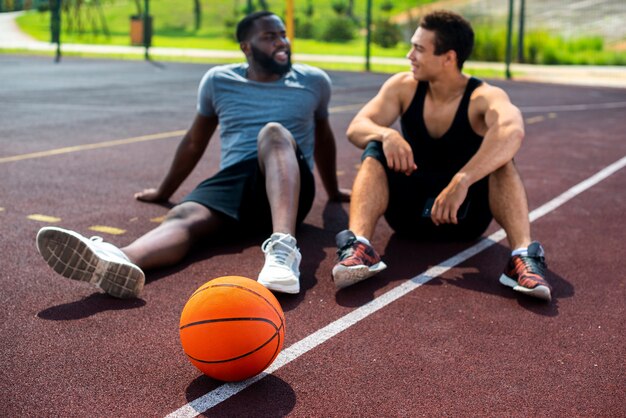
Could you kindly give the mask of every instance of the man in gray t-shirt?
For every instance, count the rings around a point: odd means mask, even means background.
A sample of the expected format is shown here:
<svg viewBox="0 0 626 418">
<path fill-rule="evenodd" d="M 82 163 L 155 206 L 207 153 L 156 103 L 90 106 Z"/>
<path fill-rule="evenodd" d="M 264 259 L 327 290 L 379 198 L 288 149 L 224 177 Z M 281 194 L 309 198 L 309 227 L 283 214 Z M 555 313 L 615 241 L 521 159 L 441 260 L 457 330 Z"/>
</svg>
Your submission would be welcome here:
<svg viewBox="0 0 626 418">
<path fill-rule="evenodd" d="M 237 38 L 246 57 L 247 64 L 217 66 L 209 70 L 200 82 L 196 118 L 179 145 L 170 169 L 158 188 L 148 189 L 134 195 L 137 199 L 148 202 L 166 202 L 191 172 L 205 151 L 212 136 L 219 125 L 221 149 L 220 172 L 204 181 L 169 212 L 164 222 L 126 247 L 120 248 L 100 240 L 87 239 L 76 232 L 54 227 L 41 228 L 37 237 L 38 249 L 48 264 L 65 277 L 96 284 L 112 296 L 124 298 L 138 296 L 145 282 L 143 270 L 171 265 L 181 261 L 195 242 L 232 229 L 272 231 L 271 235 L 262 245 L 266 260 L 257 280 L 271 290 L 288 293 L 299 293 L 299 276 L 300 252 L 296 245 L 295 230 L 311 208 L 315 191 L 312 169 L 315 160 L 329 200 L 348 201 L 351 192 L 339 189 L 336 174 L 336 154 L 335 141 L 328 120 L 328 105 L 330 97 L 330 80 L 323 71 L 309 66 L 291 64 L 289 43 L 283 22 L 270 12 L 257 12 L 244 18 L 237 26 Z"/>
</svg>

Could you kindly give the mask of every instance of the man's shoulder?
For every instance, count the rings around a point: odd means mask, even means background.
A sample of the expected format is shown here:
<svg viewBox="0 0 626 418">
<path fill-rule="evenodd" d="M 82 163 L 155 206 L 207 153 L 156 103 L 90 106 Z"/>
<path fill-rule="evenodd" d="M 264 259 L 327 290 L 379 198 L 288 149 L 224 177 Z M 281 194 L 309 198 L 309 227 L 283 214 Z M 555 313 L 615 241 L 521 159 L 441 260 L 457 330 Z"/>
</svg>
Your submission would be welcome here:
<svg viewBox="0 0 626 418">
<path fill-rule="evenodd" d="M 206 72 L 205 77 L 209 79 L 226 78 L 232 78 L 245 77 L 246 68 L 246 64 L 240 63 L 230 64 L 219 65 L 212 67 Z"/>
<path fill-rule="evenodd" d="M 306 78 L 322 80 L 330 82 L 330 78 L 327 73 L 320 68 L 305 64 L 292 64 L 292 71 L 300 77 L 304 77 Z"/>
<path fill-rule="evenodd" d="M 410 71 L 402 72 L 394 74 L 387 79 L 385 83 L 388 87 L 399 87 L 406 88 L 410 86 L 417 86 L 418 82 Z"/>
</svg>

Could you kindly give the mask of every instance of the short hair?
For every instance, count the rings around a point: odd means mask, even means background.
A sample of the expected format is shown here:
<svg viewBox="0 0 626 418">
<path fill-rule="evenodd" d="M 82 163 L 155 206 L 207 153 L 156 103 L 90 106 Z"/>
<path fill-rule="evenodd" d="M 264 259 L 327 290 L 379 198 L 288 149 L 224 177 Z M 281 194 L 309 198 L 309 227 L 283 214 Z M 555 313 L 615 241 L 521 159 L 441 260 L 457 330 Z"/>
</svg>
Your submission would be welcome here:
<svg viewBox="0 0 626 418">
<path fill-rule="evenodd" d="M 255 21 L 262 18 L 275 15 L 274 13 L 267 11 L 259 11 L 250 14 L 244 17 L 238 24 L 236 30 L 236 38 L 238 42 L 243 42 L 247 40 L 253 27 Z"/>
<path fill-rule="evenodd" d="M 435 32 L 435 55 L 440 55 L 452 50 L 456 51 L 458 68 L 462 69 L 464 63 L 471 54 L 474 44 L 474 32 L 469 22 L 459 14 L 449 11 L 438 10 L 425 15 L 421 20 L 419 26 L 424 29 Z"/>
</svg>

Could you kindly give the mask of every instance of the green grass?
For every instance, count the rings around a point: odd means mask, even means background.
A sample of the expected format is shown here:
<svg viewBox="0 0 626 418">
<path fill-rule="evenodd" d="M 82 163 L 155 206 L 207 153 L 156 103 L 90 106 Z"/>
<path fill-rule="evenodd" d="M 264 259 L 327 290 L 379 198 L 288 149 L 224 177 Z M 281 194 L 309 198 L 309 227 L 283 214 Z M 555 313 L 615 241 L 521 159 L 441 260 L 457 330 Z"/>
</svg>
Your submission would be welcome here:
<svg viewBox="0 0 626 418">
<path fill-rule="evenodd" d="M 162 0 L 152 0 L 150 11 L 154 18 L 154 35 L 152 41 L 152 46 L 233 50 L 237 50 L 238 46 L 233 37 L 234 30 L 225 26 L 225 18 L 233 16 L 235 9 L 233 5 L 237 1 L 203 1 L 202 28 L 195 32 L 191 0 L 183 8 L 181 3 Z M 105 35 L 103 28 L 96 18 L 96 24 L 86 23 L 80 28 L 75 22 L 72 26 L 65 13 L 62 16 L 63 31 L 60 38 L 63 43 L 77 43 L 119 45 L 130 45 L 130 16 L 137 13 L 134 2 L 118 1 L 107 3 L 104 9 L 109 36 Z M 302 53 L 320 53 L 363 56 L 365 52 L 365 44 L 363 38 L 346 43 L 329 43 L 306 39 L 294 39 L 294 51 Z M 37 39 L 44 41 L 50 41 L 50 13 L 32 11 L 18 18 L 18 23 L 23 31 Z M 408 45 L 401 45 L 392 49 L 384 49 L 372 44 L 372 55 L 380 56 L 401 57 L 406 54 Z M 315 1 L 315 17 L 330 16 L 334 13 L 330 8 L 331 0 Z M 415 1 L 403 0 L 395 2 L 395 8 L 399 11 L 417 3 L 428 3 L 430 0 Z M 81 14 L 83 22 L 91 22 L 90 18 L 98 17 L 97 9 L 85 10 Z M 282 14 L 284 6 L 284 1 L 269 1 L 274 12 Z M 363 2 L 355 2 L 355 14 L 363 16 L 365 12 Z M 296 1 L 296 8 L 304 6 L 306 1 Z M 247 3 L 240 1 L 239 10 Z"/>
<path fill-rule="evenodd" d="M 184 2 L 167 0 L 150 0 L 150 13 L 154 18 L 155 31 L 152 41 L 152 46 L 225 50 L 238 51 L 238 44 L 234 41 L 232 24 L 238 20 L 247 2 L 243 0 L 202 0 L 202 25 L 198 32 L 194 30 L 193 2 L 189 0 Z M 539 64 L 567 64 L 626 65 L 626 54 L 606 50 L 602 38 L 582 36 L 576 39 L 565 40 L 544 30 L 527 34 L 525 45 L 527 62 Z M 108 0 L 102 10 L 106 18 L 109 36 L 105 35 L 101 24 L 86 23 L 79 28 L 75 18 L 73 24 L 64 12 L 62 17 L 63 31 L 61 38 L 62 43 L 75 43 L 117 45 L 130 45 L 130 16 L 137 13 L 135 2 L 126 0 Z M 475 28 L 476 36 L 476 47 L 470 60 L 504 62 L 506 31 L 504 26 L 477 24 Z M 335 43 L 309 39 L 296 39 L 292 41 L 294 53 L 357 56 L 365 56 L 365 42 L 362 33 L 357 39 L 344 43 Z M 38 40 L 50 41 L 50 16 L 48 12 L 41 13 L 32 11 L 18 18 L 18 23 L 23 30 Z M 334 0 L 314 0 L 314 19 L 321 25 L 334 14 L 330 6 Z M 375 44 L 371 44 L 371 55 L 382 57 L 405 57 L 409 45 L 402 43 L 394 48 L 384 49 Z M 395 0 L 392 14 L 398 13 L 416 5 L 429 3 L 433 0 Z M 83 8 L 82 22 L 100 22 L 97 8 Z M 285 0 L 269 0 L 270 8 L 279 15 L 284 13 Z M 307 0 L 295 0 L 296 16 L 302 20 Z M 365 14 L 366 1 L 355 1 L 355 15 L 362 18 Z M 382 14 L 378 1 L 374 3 L 374 19 Z"/>
</svg>

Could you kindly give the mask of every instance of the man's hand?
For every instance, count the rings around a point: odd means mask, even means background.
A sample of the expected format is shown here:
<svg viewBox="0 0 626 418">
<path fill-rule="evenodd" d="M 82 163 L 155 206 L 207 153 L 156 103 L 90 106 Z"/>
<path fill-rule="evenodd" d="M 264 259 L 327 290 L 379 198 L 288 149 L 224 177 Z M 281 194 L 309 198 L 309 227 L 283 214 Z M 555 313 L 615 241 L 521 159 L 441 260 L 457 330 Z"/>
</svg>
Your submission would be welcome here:
<svg viewBox="0 0 626 418">
<path fill-rule="evenodd" d="M 150 188 L 134 194 L 135 199 L 140 201 L 153 203 L 166 202 L 169 198 L 161 195 L 156 188 Z"/>
<path fill-rule="evenodd" d="M 453 223 L 451 224 L 458 224 L 457 215 L 459 208 L 467 196 L 469 186 L 467 184 L 467 180 L 463 174 L 456 174 L 446 188 L 443 189 L 436 199 L 431 211 L 431 219 L 436 225 Z"/>
<path fill-rule="evenodd" d="M 351 197 L 351 191 L 350 189 L 346 189 L 338 188 L 337 191 L 328 197 L 329 201 L 336 202 L 349 202 Z"/>
<path fill-rule="evenodd" d="M 411 147 L 407 141 L 394 129 L 389 129 L 383 136 L 382 141 L 383 147 L 383 151 L 387 160 L 388 167 L 394 171 L 403 173 L 408 176 L 414 172 L 417 168 L 414 159 Z"/>
</svg>

